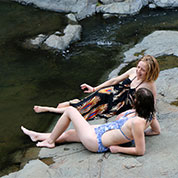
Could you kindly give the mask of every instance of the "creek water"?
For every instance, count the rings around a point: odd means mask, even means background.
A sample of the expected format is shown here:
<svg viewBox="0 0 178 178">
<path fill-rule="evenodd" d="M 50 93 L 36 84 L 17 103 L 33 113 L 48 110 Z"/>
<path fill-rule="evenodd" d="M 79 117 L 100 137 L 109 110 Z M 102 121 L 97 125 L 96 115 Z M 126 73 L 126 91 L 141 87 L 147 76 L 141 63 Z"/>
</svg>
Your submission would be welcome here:
<svg viewBox="0 0 178 178">
<path fill-rule="evenodd" d="M 132 17 L 128 17 L 104 19 L 99 15 L 94 16 L 81 21 L 82 29 L 82 37 L 81 41 L 74 44 L 67 50 L 63 53 L 44 51 L 37 49 L 25 49 L 22 44 L 27 39 L 35 36 L 41 33 L 46 34 L 50 34 L 56 31 L 61 31 L 65 28 L 67 21 L 65 14 L 61 14 L 53 12 L 41 10 L 31 6 L 24 6 L 11 1 L 0 1 L 0 82 L 0 171 L 2 172 L 0 175 L 5 174 L 3 170 L 15 164 L 18 168 L 20 162 L 14 162 L 15 153 L 20 150 L 24 150 L 35 145 L 19 130 L 21 125 L 33 130 L 44 131 L 48 129 L 56 115 L 48 113 L 38 114 L 34 113 L 33 108 L 34 105 L 46 105 L 55 106 L 60 102 L 74 98 L 80 98 L 84 96 L 79 86 L 84 82 L 95 86 L 107 78 L 108 73 L 122 62 L 122 53 L 141 40 L 145 36 L 156 30 L 178 30 L 178 15 L 177 10 L 167 10 L 159 9 L 153 10 L 143 9 L 139 14 Z M 178 65 L 177 61 L 174 65 Z"/>
</svg>

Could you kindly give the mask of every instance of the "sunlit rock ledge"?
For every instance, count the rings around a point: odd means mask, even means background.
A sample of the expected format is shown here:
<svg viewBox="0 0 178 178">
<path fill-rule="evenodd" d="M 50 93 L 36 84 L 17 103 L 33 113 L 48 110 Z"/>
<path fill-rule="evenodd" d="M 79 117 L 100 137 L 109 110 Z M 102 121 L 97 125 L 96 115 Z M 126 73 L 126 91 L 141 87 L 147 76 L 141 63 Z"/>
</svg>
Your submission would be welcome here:
<svg viewBox="0 0 178 178">
<path fill-rule="evenodd" d="M 10 174 L 1 178 L 31 178 L 29 177 L 38 178 L 53 178 L 64 177 L 71 178 L 75 177 L 80 178 L 87 177 L 85 178 L 94 177 L 100 177 L 105 178 L 122 176 L 123 178 L 134 177 L 132 178 L 141 177 L 145 177 L 145 175 L 149 175 L 151 177 L 177 177 L 178 175 L 177 169 L 178 161 L 178 154 L 177 150 L 178 144 L 177 140 L 178 132 L 177 125 L 178 127 L 178 107 L 170 103 L 177 100 L 178 92 L 178 68 L 174 68 L 162 71 L 161 70 L 159 77 L 156 82 L 157 90 L 157 116 L 159 120 L 161 128 L 161 134 L 158 136 L 150 137 L 146 137 L 146 152 L 144 156 L 133 156 L 121 154 L 112 154 L 109 152 L 100 154 L 89 152 L 79 143 L 63 144 L 52 149 L 42 148 L 38 156 L 39 159 L 29 161 L 22 170 Z M 132 56 L 136 58 L 148 53 L 155 56 L 170 54 L 178 56 L 177 49 L 173 46 L 177 46 L 178 40 L 178 31 L 156 31 L 146 37 L 139 43 L 129 50 L 125 52 L 125 60 L 129 60 Z M 99 120 L 89 121 L 94 124 L 101 124 L 106 122 L 104 118 Z M 50 165 L 45 164 L 42 160 L 48 158 L 53 160 Z M 109 121 L 113 120 L 115 118 L 111 118 Z"/>
<path fill-rule="evenodd" d="M 114 70 L 109 74 L 109 78 L 111 78 L 117 76 L 121 69 L 127 65 L 131 62 L 140 58 L 145 55 L 151 55 L 155 57 L 157 57 L 167 55 L 171 55 L 178 56 L 178 47 L 177 49 L 178 43 L 178 31 L 173 31 L 167 30 L 169 31 L 161 30 L 159 31 L 155 31 L 149 35 L 143 38 L 143 40 L 132 48 L 125 52 L 124 53 L 123 63 Z"/>
<path fill-rule="evenodd" d="M 91 16 L 97 13 L 109 14 L 120 15 L 133 15 L 139 12 L 143 7 L 147 6 L 150 8 L 162 7 L 163 8 L 173 8 L 178 7 L 178 0 L 151 0 L 153 1 L 147 0 L 76 0 L 25 0 L 13 0 L 25 5 L 26 5 L 30 4 L 38 7 L 42 9 L 45 9 L 57 12 L 72 13 L 74 13 L 77 19 L 81 20 L 89 16 Z"/>
</svg>

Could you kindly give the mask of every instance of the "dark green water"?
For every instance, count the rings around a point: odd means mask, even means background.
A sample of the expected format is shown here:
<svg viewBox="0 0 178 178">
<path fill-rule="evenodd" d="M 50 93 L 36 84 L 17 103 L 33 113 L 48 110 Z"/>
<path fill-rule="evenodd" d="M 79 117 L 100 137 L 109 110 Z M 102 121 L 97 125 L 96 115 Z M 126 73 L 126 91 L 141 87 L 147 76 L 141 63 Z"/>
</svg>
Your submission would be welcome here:
<svg viewBox="0 0 178 178">
<path fill-rule="evenodd" d="M 35 114 L 32 109 L 34 105 L 49 105 L 56 106 L 60 102 L 76 97 L 80 97 L 82 94 L 79 87 L 82 82 L 96 84 L 100 77 L 104 74 L 107 69 L 112 67 L 116 63 L 112 59 L 112 54 L 108 54 L 106 49 L 93 47 L 93 48 L 87 50 L 80 47 L 73 47 L 72 52 L 67 55 L 66 57 L 60 54 L 37 50 L 28 50 L 23 48 L 21 44 L 27 38 L 32 37 L 40 33 L 50 33 L 61 30 L 61 32 L 66 25 L 67 21 L 64 14 L 59 14 L 47 11 L 42 11 L 29 6 L 25 7 L 13 2 L 5 1 L 0 1 L 0 74 L 0 116 L 0 168 L 1 170 L 13 164 L 14 151 L 15 152 L 33 145 L 27 137 L 22 134 L 20 127 L 22 125 L 35 130 L 42 131 L 46 130 L 49 126 L 52 120 L 57 115 L 51 114 Z M 20 161 L 14 164 L 20 164 Z"/>
<path fill-rule="evenodd" d="M 0 171 L 14 164 L 18 167 L 20 163 L 14 163 L 13 160 L 15 152 L 35 145 L 20 131 L 21 124 L 28 128 L 40 131 L 44 131 L 48 128 L 52 121 L 57 116 L 54 114 L 35 114 L 32 109 L 34 105 L 49 105 L 56 106 L 58 102 L 64 101 L 76 97 L 84 96 L 79 87 L 81 83 L 86 82 L 92 85 L 96 85 L 105 79 L 110 71 L 122 61 L 122 52 L 130 48 L 145 36 L 155 30 L 167 29 L 178 30 L 178 15 L 176 10 L 169 10 L 166 11 L 161 9 L 152 11 L 145 9 L 137 16 L 119 19 L 115 18 L 104 20 L 98 15 L 84 20 L 79 23 L 82 25 L 82 40 L 74 45 L 63 55 L 46 51 L 36 50 L 27 50 L 22 47 L 22 42 L 26 39 L 41 33 L 47 34 L 64 29 L 67 23 L 67 19 L 65 18 L 65 14 L 60 14 L 48 11 L 44 11 L 28 6 L 23 6 L 10 1 L 0 1 L 0 93 L 0 148 Z"/>
</svg>

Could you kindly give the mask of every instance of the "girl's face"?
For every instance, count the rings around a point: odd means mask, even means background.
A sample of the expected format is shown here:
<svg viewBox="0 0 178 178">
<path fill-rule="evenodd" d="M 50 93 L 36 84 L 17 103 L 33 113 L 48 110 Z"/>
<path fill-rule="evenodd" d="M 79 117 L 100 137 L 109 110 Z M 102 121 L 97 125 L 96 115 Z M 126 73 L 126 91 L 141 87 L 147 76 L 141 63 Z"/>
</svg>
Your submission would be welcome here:
<svg viewBox="0 0 178 178">
<path fill-rule="evenodd" d="M 147 64 L 145 63 L 147 62 L 140 61 L 137 66 L 136 72 L 138 80 L 139 79 L 145 80 L 148 68 Z"/>
</svg>

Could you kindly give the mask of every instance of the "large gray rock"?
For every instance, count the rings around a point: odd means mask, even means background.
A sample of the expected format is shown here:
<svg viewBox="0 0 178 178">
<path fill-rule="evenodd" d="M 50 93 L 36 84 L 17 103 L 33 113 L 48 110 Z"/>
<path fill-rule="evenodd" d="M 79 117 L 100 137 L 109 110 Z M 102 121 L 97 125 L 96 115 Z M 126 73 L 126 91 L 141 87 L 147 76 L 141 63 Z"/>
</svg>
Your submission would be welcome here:
<svg viewBox="0 0 178 178">
<path fill-rule="evenodd" d="M 80 40 L 81 30 L 81 25 L 71 25 L 69 24 L 64 30 L 64 36 L 59 36 L 54 34 L 50 36 L 44 41 L 44 44 L 49 48 L 57 49 L 58 50 L 62 50 L 62 51 L 66 49 L 70 44 L 75 42 L 79 40 Z"/>
<path fill-rule="evenodd" d="M 95 7 L 97 3 L 97 0 L 14 0 L 16 1 L 25 4 L 33 4 L 38 7 L 43 9 L 47 9 L 53 11 L 60 12 L 64 12 L 69 13 L 71 12 L 76 13 L 78 18 L 82 19 L 86 17 L 86 16 L 93 15 L 93 14 L 95 11 Z"/>
<path fill-rule="evenodd" d="M 109 74 L 109 78 L 111 78 L 117 76 L 120 71 L 120 69 L 123 67 L 121 66 L 125 66 L 130 62 L 136 60 L 145 55 L 151 55 L 155 57 L 157 57 L 167 55 L 173 55 L 178 56 L 178 47 L 177 49 L 178 43 L 178 31 L 169 31 L 159 30 L 161 31 L 156 31 L 145 37 L 144 38 L 141 42 L 135 45 L 135 46 L 124 53 L 124 62 L 119 67 L 114 70 Z"/>
<path fill-rule="evenodd" d="M 101 5 L 97 7 L 97 12 L 99 12 L 107 14 L 130 14 L 132 15 L 138 13 L 140 11 L 144 4 L 143 4 L 142 0 L 125 0 L 127 1 L 120 2 L 110 3 L 112 4 Z"/>
<path fill-rule="evenodd" d="M 176 7 L 178 7 L 178 0 L 155 0 L 153 1 L 157 6 L 165 8 L 168 7 L 173 7 L 171 8 Z"/>
<path fill-rule="evenodd" d="M 25 165 L 23 169 L 17 172 L 9 174 L 8 176 L 4 176 L 4 178 L 33 178 L 31 177 L 36 178 L 49 178 L 54 176 L 55 175 L 56 175 L 55 171 L 49 168 L 49 166 L 48 166 L 41 161 L 37 159 L 38 160 L 33 160 L 29 162 L 29 163 Z"/>
<path fill-rule="evenodd" d="M 26 40 L 24 43 L 24 47 L 29 48 L 39 48 L 47 50 L 56 49 L 54 50 L 63 51 L 67 49 L 70 45 L 71 44 L 81 39 L 81 32 L 82 28 L 81 25 L 72 25 L 70 24 L 66 26 L 63 33 L 59 32 L 55 32 L 55 33 L 49 36 L 41 34 L 34 38 L 29 40 Z"/>
<path fill-rule="evenodd" d="M 99 5 L 98 0 L 13 0 L 20 3 L 27 4 L 32 4 L 40 8 L 58 12 L 73 13 L 74 13 L 77 19 L 81 20 L 89 16 L 93 15 L 97 12 L 100 12 L 106 14 L 109 16 L 108 14 L 115 14 L 119 15 L 122 14 L 126 14 L 133 15 L 137 13 L 141 10 L 141 8 L 149 4 L 149 3 L 153 3 L 148 7 L 153 8 L 160 7 L 167 8 L 171 8 L 178 7 L 178 0 L 101 0 L 99 1 L 103 3 L 103 5 Z"/>
<path fill-rule="evenodd" d="M 148 54 L 152 55 L 156 57 L 166 55 L 173 55 L 178 56 L 178 47 L 177 49 L 178 43 L 178 31 L 166 31 L 162 30 L 160 31 L 156 31 L 145 37 L 142 41 L 126 52 L 124 53 L 125 57 L 125 62 L 129 62 L 133 59 L 136 59 L 142 56 Z M 140 56 L 139 55 L 140 53 Z"/>
<path fill-rule="evenodd" d="M 172 69 L 161 71 L 159 76 L 156 82 L 157 86 L 157 91 L 162 97 L 162 101 L 163 99 L 165 103 L 166 102 L 170 104 L 172 102 L 178 100 L 178 68 L 174 68 Z"/>
</svg>

